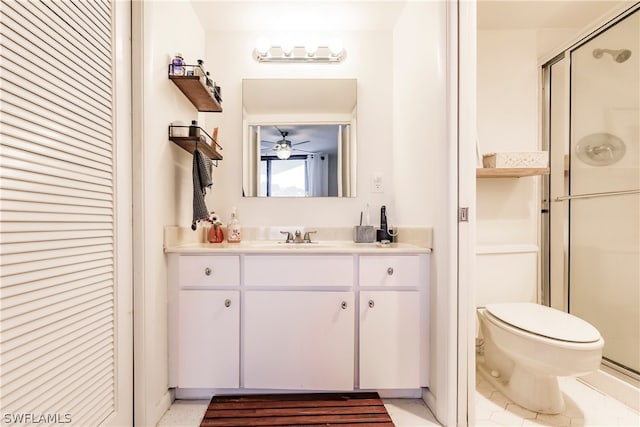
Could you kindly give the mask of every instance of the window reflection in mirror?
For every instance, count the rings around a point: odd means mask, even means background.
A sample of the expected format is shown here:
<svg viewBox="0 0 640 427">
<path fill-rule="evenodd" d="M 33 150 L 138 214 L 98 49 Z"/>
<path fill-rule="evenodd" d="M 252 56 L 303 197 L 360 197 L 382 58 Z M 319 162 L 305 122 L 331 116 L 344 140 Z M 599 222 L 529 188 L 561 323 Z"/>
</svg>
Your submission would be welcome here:
<svg viewBox="0 0 640 427">
<path fill-rule="evenodd" d="M 355 141 L 356 101 L 356 81 L 352 79 L 243 79 L 243 195 L 249 197 L 355 197 L 356 146 Z"/>
</svg>

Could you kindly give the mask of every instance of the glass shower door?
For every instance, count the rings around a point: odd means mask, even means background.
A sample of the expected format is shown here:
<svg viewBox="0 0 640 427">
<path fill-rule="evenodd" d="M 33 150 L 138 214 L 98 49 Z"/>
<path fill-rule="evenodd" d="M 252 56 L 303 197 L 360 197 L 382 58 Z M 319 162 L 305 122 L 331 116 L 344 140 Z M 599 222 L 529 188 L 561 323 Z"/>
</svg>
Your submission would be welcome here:
<svg viewBox="0 0 640 427">
<path fill-rule="evenodd" d="M 568 177 L 569 181 L 569 195 L 565 199 L 569 205 L 568 302 L 569 311 L 593 324 L 605 339 L 604 356 L 606 360 L 636 374 L 640 373 L 640 196 L 640 33 L 640 12 L 637 11 L 571 52 L 570 91 L 570 141 Z"/>
</svg>

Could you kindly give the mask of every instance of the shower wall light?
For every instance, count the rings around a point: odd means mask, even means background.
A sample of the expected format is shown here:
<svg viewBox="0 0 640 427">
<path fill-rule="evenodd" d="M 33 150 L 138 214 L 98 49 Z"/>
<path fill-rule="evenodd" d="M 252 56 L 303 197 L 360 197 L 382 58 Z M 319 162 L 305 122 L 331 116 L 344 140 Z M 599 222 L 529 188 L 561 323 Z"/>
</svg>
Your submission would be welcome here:
<svg viewBox="0 0 640 427">
<path fill-rule="evenodd" d="M 285 42 L 278 44 L 270 44 L 265 38 L 260 38 L 257 42 L 253 54 L 254 59 L 259 62 L 300 62 L 331 63 L 339 63 L 345 59 L 346 55 L 342 42 L 338 39 L 332 39 L 330 43 L 326 45 L 320 45 L 312 41 L 309 41 L 303 45 L 296 45 Z"/>
</svg>

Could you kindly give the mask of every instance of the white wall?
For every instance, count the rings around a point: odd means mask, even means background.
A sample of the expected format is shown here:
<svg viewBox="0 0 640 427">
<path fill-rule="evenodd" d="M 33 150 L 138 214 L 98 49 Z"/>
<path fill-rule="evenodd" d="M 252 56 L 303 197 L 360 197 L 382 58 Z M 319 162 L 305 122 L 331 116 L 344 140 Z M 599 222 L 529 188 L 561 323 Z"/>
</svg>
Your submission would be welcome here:
<svg viewBox="0 0 640 427">
<path fill-rule="evenodd" d="M 442 147 L 446 138 L 446 69 L 444 9 L 442 5 L 417 2 L 413 2 L 406 5 L 395 27 L 393 45 L 393 181 L 395 185 L 395 197 L 396 217 L 399 224 L 434 224 L 436 209 L 435 203 L 438 189 L 436 178 L 438 170 L 445 166 Z"/>
<path fill-rule="evenodd" d="M 447 66 L 447 19 L 444 2 L 409 2 L 403 10 L 394 29 L 393 76 L 393 177 L 395 185 L 395 205 L 400 224 L 431 224 L 434 228 L 434 249 L 432 256 L 430 307 L 431 331 L 429 352 L 430 372 L 430 385 L 425 397 L 436 417 L 444 425 L 454 425 L 455 413 L 455 389 L 450 380 L 456 376 L 457 367 L 455 351 L 456 323 L 450 321 L 451 313 L 456 313 L 454 298 L 455 278 L 447 275 L 451 268 L 449 250 L 458 246 L 453 236 L 457 233 L 448 226 L 452 213 L 448 206 L 455 184 L 448 180 L 451 174 L 450 151 L 447 128 L 448 112 L 447 83 L 451 76 Z"/>
<path fill-rule="evenodd" d="M 137 238 L 134 249 L 136 261 L 134 267 L 136 279 L 135 292 L 136 325 L 134 346 L 136 370 L 136 425 L 155 425 L 171 402 L 168 390 L 167 333 L 167 297 L 166 262 L 163 250 L 163 226 L 173 224 L 190 225 L 192 200 L 191 155 L 167 139 L 168 125 L 177 120 L 188 122 L 199 117 L 197 111 L 167 76 L 168 65 L 175 52 L 181 52 L 186 59 L 195 59 L 204 53 L 204 34 L 190 4 L 183 1 L 161 2 L 152 1 L 139 4 L 142 8 L 142 21 L 143 56 L 137 59 L 142 63 L 143 95 L 142 139 L 134 141 L 134 178 L 137 182 L 142 200 L 139 210 L 134 213 L 134 232 Z"/>
<path fill-rule="evenodd" d="M 539 58 L 547 54 L 566 40 L 578 33 L 579 29 L 550 29 L 494 30 L 484 29 L 478 31 L 478 132 L 480 153 L 506 151 L 538 151 L 541 145 L 539 90 Z M 536 246 L 540 244 L 540 177 L 527 178 L 477 179 L 477 246 L 504 246 L 505 253 L 522 245 Z M 479 298 L 499 292 L 501 286 L 513 286 L 512 283 L 493 282 L 494 289 L 478 288 Z M 540 282 L 538 277 L 536 281 L 524 280 L 520 283 L 536 283 L 536 289 L 525 289 L 520 295 L 537 295 Z M 538 271 L 539 253 L 534 267 L 533 271 Z"/>
<path fill-rule="evenodd" d="M 480 30 L 478 36 L 478 134 L 481 153 L 507 151 L 538 151 L 538 80 L 536 30 Z M 537 224 L 539 212 L 538 185 L 539 178 L 515 179 L 478 179 L 477 184 L 477 245 L 514 244 L 538 244 Z"/>
</svg>

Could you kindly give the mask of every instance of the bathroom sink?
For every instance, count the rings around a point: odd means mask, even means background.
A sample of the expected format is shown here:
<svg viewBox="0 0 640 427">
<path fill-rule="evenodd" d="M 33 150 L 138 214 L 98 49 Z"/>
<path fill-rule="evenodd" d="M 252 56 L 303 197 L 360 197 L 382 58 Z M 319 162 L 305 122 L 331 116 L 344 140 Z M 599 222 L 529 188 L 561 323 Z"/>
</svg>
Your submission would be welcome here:
<svg viewBox="0 0 640 427">
<path fill-rule="evenodd" d="M 322 242 L 300 243 L 287 243 L 280 241 L 272 241 L 267 240 L 263 241 L 256 241 L 246 242 L 247 246 L 255 248 L 259 248 L 288 249 L 314 249 L 334 248 L 342 246 L 337 243 Z"/>
<path fill-rule="evenodd" d="M 283 243 L 280 245 L 289 249 L 316 249 L 335 248 L 340 247 L 340 245 L 328 243 L 316 242 L 310 243 Z"/>
</svg>

